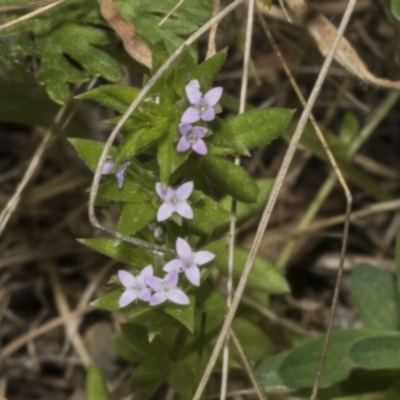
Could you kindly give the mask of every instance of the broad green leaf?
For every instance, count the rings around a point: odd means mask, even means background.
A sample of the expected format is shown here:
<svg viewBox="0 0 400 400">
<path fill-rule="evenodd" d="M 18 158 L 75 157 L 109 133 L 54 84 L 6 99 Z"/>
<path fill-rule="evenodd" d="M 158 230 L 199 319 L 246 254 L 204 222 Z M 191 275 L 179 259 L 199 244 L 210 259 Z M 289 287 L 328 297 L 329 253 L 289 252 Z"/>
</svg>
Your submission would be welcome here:
<svg viewBox="0 0 400 400">
<path fill-rule="evenodd" d="M 257 370 L 257 374 L 262 384 L 268 391 L 279 392 L 284 392 L 288 390 L 281 378 L 278 374 L 278 371 L 282 362 L 286 357 L 290 353 L 286 352 L 282 352 L 282 353 L 268 357 L 260 364 Z"/>
<path fill-rule="evenodd" d="M 259 191 L 258 186 L 242 168 L 229 161 L 220 158 L 209 156 L 205 156 L 200 164 L 202 167 L 204 172 L 209 178 L 218 188 L 240 201 L 247 203 L 252 203 L 256 202 Z"/>
<path fill-rule="evenodd" d="M 246 286 L 251 289 L 265 292 L 271 294 L 279 294 L 289 292 L 289 287 L 287 282 L 279 270 L 270 262 L 261 256 L 257 256 L 253 266 Z M 216 257 L 213 265 L 227 275 L 228 267 L 228 251 L 227 246 L 221 252 L 221 240 L 210 244 L 204 248 L 215 253 Z M 239 247 L 235 249 L 234 256 L 234 261 L 233 276 L 235 280 L 239 280 L 246 262 L 249 254 L 249 250 Z"/>
<path fill-rule="evenodd" d="M 347 112 L 343 118 L 341 128 L 339 134 L 340 142 L 344 145 L 344 150 L 342 154 L 345 155 L 347 152 L 348 145 L 354 140 L 359 133 L 360 127 L 359 122 L 356 116 L 352 112 Z"/>
<path fill-rule="evenodd" d="M 136 205 L 140 205 L 146 202 L 150 202 L 154 196 L 152 197 L 143 187 L 136 183 L 136 181 L 127 175 L 129 171 L 127 170 L 122 188 L 119 188 L 117 182 L 116 178 L 113 173 L 106 177 L 109 180 L 100 186 L 98 192 L 98 196 L 102 197 L 108 200 L 118 201 L 130 203 L 135 203 Z"/>
<path fill-rule="evenodd" d="M 333 332 L 330 341 L 328 351 L 321 378 L 321 386 L 329 385 L 344 380 L 349 374 L 357 366 L 349 356 L 349 350 L 358 340 L 381 335 L 382 330 L 364 329 L 353 329 Z M 319 364 L 325 336 L 321 336 L 307 342 L 291 351 L 282 362 L 278 370 L 278 374 L 286 385 L 293 388 L 308 388 L 313 386 Z"/>
<path fill-rule="evenodd" d="M 197 68 L 197 78 L 201 84 L 204 90 L 208 90 L 212 85 L 213 87 L 213 82 L 215 78 L 225 62 L 227 55 L 227 49 L 225 48 L 206 60 L 201 64 Z"/>
<path fill-rule="evenodd" d="M 390 0 L 391 10 L 392 14 L 396 17 L 396 19 L 400 20 L 400 0 Z"/>
<path fill-rule="evenodd" d="M 361 264 L 356 267 L 351 277 L 350 282 L 351 293 L 357 309 L 366 327 L 387 330 L 395 330 L 399 328 L 399 319 L 400 313 L 398 301 L 398 295 L 395 281 L 389 273 L 367 264 Z"/>
<path fill-rule="evenodd" d="M 243 318 L 236 318 L 233 323 L 233 328 L 248 358 L 253 361 L 257 361 L 265 357 L 273 352 L 274 347 L 270 339 L 262 329 L 253 323 Z M 231 348 L 232 354 L 238 358 L 239 356 L 233 343 L 231 341 Z"/>
<path fill-rule="evenodd" d="M 124 204 L 121 215 L 118 222 L 117 231 L 124 234 L 130 235 L 134 234 L 142 229 L 155 219 L 157 212 L 156 208 L 151 204 L 147 202 L 141 204 L 129 203 Z"/>
<path fill-rule="evenodd" d="M 118 261 L 141 268 L 146 266 L 152 262 L 152 257 L 149 251 L 132 245 L 117 239 L 79 239 L 79 242 L 101 253 Z"/>
<path fill-rule="evenodd" d="M 26 70 L 23 53 L 19 51 L 15 44 L 15 39 L 8 35 L 0 34 L 0 70 L 5 78 L 11 79 L 13 81 L 24 82 L 26 75 Z"/>
<path fill-rule="evenodd" d="M 391 334 L 366 338 L 358 341 L 349 349 L 349 356 L 353 362 L 362 368 L 369 369 L 396 369 L 400 370 L 400 334 L 396 331 Z"/>
<path fill-rule="evenodd" d="M 159 145 L 158 144 L 157 160 L 160 170 L 160 177 L 161 183 L 165 186 L 167 186 L 171 172 L 172 155 L 171 154 L 174 150 L 172 147 L 171 141 L 169 135 L 167 135 L 161 139 Z"/>
<path fill-rule="evenodd" d="M 263 209 L 268 199 L 274 183 L 274 179 L 261 179 L 256 181 L 255 182 L 259 189 L 259 194 L 256 203 L 247 204 L 245 203 L 237 202 L 236 207 L 236 225 L 239 226 L 246 222 L 255 215 Z M 232 198 L 229 196 L 225 196 L 218 204 L 228 212 L 231 210 Z M 229 227 L 229 222 L 218 226 L 216 229 L 217 232 L 226 231 Z"/>
<path fill-rule="evenodd" d="M 195 386 L 195 375 L 193 369 L 188 366 L 187 362 L 183 362 L 174 366 L 174 367 L 169 378 L 169 382 L 173 390 L 183 399 L 189 399 L 193 397 Z"/>
<path fill-rule="evenodd" d="M 228 309 L 227 307 L 226 300 L 219 292 L 206 281 L 198 288 L 192 291 L 196 298 L 196 307 L 207 313 L 216 313 L 220 314 L 225 315 Z"/>
<path fill-rule="evenodd" d="M 164 16 L 177 5 L 175 0 L 168 0 L 153 2 L 146 0 L 136 0 L 133 4 L 122 0 L 116 0 L 115 3 L 122 14 L 126 18 L 135 26 L 140 37 L 152 45 L 158 42 L 163 42 L 170 55 L 183 41 L 182 36 L 190 34 L 211 18 L 212 4 L 212 0 L 204 0 L 200 2 L 196 0 L 185 0 L 163 24 L 159 24 Z"/>
<path fill-rule="evenodd" d="M 131 378 L 131 384 L 133 388 L 141 388 L 162 382 L 170 373 L 174 364 L 165 354 L 156 354 L 152 356 L 145 359 L 139 366 L 135 368 Z"/>
<path fill-rule="evenodd" d="M 77 99 L 82 100 L 93 100 L 103 105 L 121 113 L 125 112 L 127 108 L 135 98 L 139 92 L 139 89 L 133 87 L 114 85 L 104 85 L 88 91 L 76 97 Z"/>
<path fill-rule="evenodd" d="M 194 329 L 194 318 L 195 304 L 195 300 L 194 296 L 190 295 L 189 297 L 190 301 L 190 304 L 186 305 L 171 304 L 167 304 L 164 308 L 164 312 L 172 317 L 181 323 L 192 333 Z"/>
<path fill-rule="evenodd" d="M 286 129 L 292 118 L 293 114 L 293 110 L 280 108 L 270 108 L 266 109 L 260 108 L 252 110 L 234 117 L 226 121 L 218 135 L 213 135 L 209 141 L 217 145 L 220 143 L 228 143 L 233 141 L 237 141 L 241 143 L 245 149 L 250 150 L 254 148 L 263 146 L 269 143 L 280 135 Z"/>
<path fill-rule="evenodd" d="M 102 373 L 96 366 L 92 364 L 89 368 L 86 380 L 86 396 L 87 400 L 112 400 L 108 390 L 107 386 L 106 381 Z"/>
<path fill-rule="evenodd" d="M 220 207 L 214 200 L 200 192 L 195 191 L 192 195 L 190 199 L 192 203 L 193 214 L 193 218 L 190 222 L 190 226 L 194 233 L 201 235 L 210 235 L 216 227 L 222 224 L 226 225 L 229 220 L 229 212 Z"/>
<path fill-rule="evenodd" d="M 176 67 L 174 71 L 174 88 L 177 94 L 182 98 L 186 98 L 185 85 L 191 80 L 196 78 L 195 73 L 198 67 L 194 58 L 190 53 L 188 49 L 185 49 L 181 54 L 177 62 Z"/>
<path fill-rule="evenodd" d="M 124 290 L 120 289 L 116 289 L 98 299 L 97 299 L 91 303 L 91 306 L 97 307 L 110 311 L 115 312 L 119 310 L 119 304 L 118 302 Z"/>
<path fill-rule="evenodd" d="M 84 82 L 90 80 L 90 76 L 102 76 L 108 80 L 115 82 L 123 79 L 124 75 L 120 65 L 106 53 L 93 46 L 108 44 L 111 38 L 108 32 L 92 27 L 79 25 L 71 23 L 65 23 L 57 27 L 49 34 L 32 41 L 26 38 L 21 38 L 18 43 L 20 48 L 25 52 L 41 59 L 40 69 L 37 78 L 38 82 L 44 85 L 50 97 L 56 102 L 62 104 L 70 100 L 70 91 L 67 83 Z M 90 75 L 78 69 L 66 58 L 65 53 L 81 65 Z"/>
<path fill-rule="evenodd" d="M 104 148 L 104 143 L 92 140 L 84 139 L 79 139 L 75 138 L 73 139 L 69 139 L 69 142 L 73 145 L 75 149 L 86 164 L 92 171 L 95 171 L 102 152 Z M 112 147 L 110 150 L 110 155 L 113 156 L 116 152 L 116 148 Z"/>
</svg>

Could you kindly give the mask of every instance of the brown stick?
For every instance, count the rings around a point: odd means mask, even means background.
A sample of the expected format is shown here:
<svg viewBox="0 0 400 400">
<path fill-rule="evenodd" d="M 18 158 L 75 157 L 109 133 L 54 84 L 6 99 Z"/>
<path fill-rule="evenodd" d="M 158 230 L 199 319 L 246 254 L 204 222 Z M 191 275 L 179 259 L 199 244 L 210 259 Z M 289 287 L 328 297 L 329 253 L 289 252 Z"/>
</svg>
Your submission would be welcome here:
<svg viewBox="0 0 400 400">
<path fill-rule="evenodd" d="M 137 38 L 135 27 L 124 19 L 116 7 L 112 0 L 98 0 L 100 5 L 100 11 L 103 17 L 115 31 L 121 39 L 127 53 L 134 59 L 148 68 L 151 69 L 152 65 L 152 53 L 149 47 L 144 42 Z"/>
</svg>

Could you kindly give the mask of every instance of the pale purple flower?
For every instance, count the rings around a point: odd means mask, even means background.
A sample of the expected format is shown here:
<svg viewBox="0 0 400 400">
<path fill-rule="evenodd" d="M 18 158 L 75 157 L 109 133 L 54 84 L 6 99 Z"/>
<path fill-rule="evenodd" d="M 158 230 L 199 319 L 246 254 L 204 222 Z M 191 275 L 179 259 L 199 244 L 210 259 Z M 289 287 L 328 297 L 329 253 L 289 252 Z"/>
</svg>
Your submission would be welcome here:
<svg viewBox="0 0 400 400">
<path fill-rule="evenodd" d="M 182 136 L 179 141 L 177 147 L 177 152 L 182 152 L 187 151 L 190 147 L 197 153 L 201 155 L 206 155 L 208 151 L 205 142 L 201 139 L 206 136 L 208 130 L 204 127 L 198 126 L 193 126 L 188 123 L 179 123 L 179 130 Z"/>
<path fill-rule="evenodd" d="M 113 171 L 115 166 L 115 162 L 113 158 L 109 156 L 108 156 L 102 168 L 102 174 L 104 175 L 112 173 L 115 173 L 117 180 L 118 186 L 120 189 L 123 185 L 125 173 L 126 169 L 129 167 L 130 163 L 129 161 L 123 163 L 118 166 L 115 172 Z"/>
<path fill-rule="evenodd" d="M 125 290 L 121 296 L 119 300 L 119 306 L 124 307 L 138 299 L 147 302 L 149 302 L 151 298 L 151 292 L 145 281 L 148 278 L 153 276 L 153 267 L 150 265 L 148 265 L 136 277 L 130 273 L 124 270 L 118 271 L 118 277 Z"/>
<path fill-rule="evenodd" d="M 160 207 L 157 214 L 157 221 L 163 221 L 169 218 L 175 212 L 185 218 L 189 219 L 193 219 L 193 212 L 190 206 L 187 201 L 193 190 L 193 182 L 187 182 L 175 190 L 168 186 L 164 188 L 161 183 L 156 183 L 156 191 L 159 196 L 163 201 L 163 203 Z"/>
<path fill-rule="evenodd" d="M 188 297 L 182 290 L 177 287 L 178 279 L 178 271 L 172 271 L 167 273 L 163 279 L 153 276 L 149 276 L 146 280 L 147 285 L 151 288 L 154 292 L 150 300 L 150 305 L 155 306 L 169 300 L 174 303 L 182 305 L 186 305 L 190 302 Z"/>
<path fill-rule="evenodd" d="M 193 83 L 195 81 L 190 81 L 185 87 L 186 94 L 189 101 L 191 105 L 183 114 L 181 118 L 181 123 L 192 123 L 196 122 L 200 120 L 206 121 L 210 121 L 214 120 L 215 116 L 215 107 L 220 99 L 222 95 L 223 89 L 222 87 L 216 87 L 211 89 L 203 95 L 199 88 L 197 84 Z"/>
<path fill-rule="evenodd" d="M 163 270 L 169 273 L 170 271 L 184 272 L 185 275 L 189 282 L 196 286 L 200 286 L 200 273 L 199 266 L 207 263 L 215 258 L 214 254 L 208 251 L 203 251 L 193 252 L 189 244 L 185 240 L 181 238 L 177 238 L 176 245 L 176 250 L 179 258 L 170 261 L 164 266 Z"/>
</svg>

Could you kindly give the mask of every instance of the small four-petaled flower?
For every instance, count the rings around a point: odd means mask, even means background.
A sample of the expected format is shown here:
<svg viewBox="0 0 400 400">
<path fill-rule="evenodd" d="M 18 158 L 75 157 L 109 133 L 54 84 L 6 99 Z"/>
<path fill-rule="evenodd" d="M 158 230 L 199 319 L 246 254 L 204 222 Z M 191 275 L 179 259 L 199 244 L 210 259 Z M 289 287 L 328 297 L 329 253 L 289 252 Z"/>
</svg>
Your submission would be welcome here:
<svg viewBox="0 0 400 400">
<path fill-rule="evenodd" d="M 222 96 L 223 88 L 221 87 L 216 87 L 211 89 L 203 95 L 199 88 L 198 82 L 194 80 L 189 82 L 185 87 L 187 97 L 191 105 L 183 114 L 181 118 L 181 122 L 190 124 L 202 120 L 207 122 L 214 120 L 216 112 L 215 111 L 215 107 Z"/>
<path fill-rule="evenodd" d="M 215 258 L 214 254 L 208 251 L 203 251 L 193 252 L 189 244 L 182 238 L 178 238 L 176 242 L 176 251 L 178 255 L 179 259 L 174 259 L 170 261 L 164 266 L 163 270 L 169 273 L 172 271 L 183 272 L 190 283 L 196 286 L 200 286 L 200 273 L 199 266 L 207 263 Z"/>
<path fill-rule="evenodd" d="M 190 206 L 187 201 L 193 190 L 193 181 L 185 183 L 175 190 L 168 186 L 164 188 L 161 183 L 156 183 L 156 191 L 158 195 L 163 201 L 163 203 L 160 207 L 157 214 L 157 221 L 163 221 L 169 218 L 173 213 L 177 213 L 183 217 L 189 219 L 193 219 L 193 212 Z"/>
<path fill-rule="evenodd" d="M 118 271 L 118 277 L 125 290 L 121 296 L 119 300 L 119 306 L 124 307 L 138 299 L 147 302 L 149 302 L 151 298 L 151 292 L 145 281 L 147 277 L 148 278 L 153 276 L 153 267 L 150 265 L 148 265 L 136 277 L 130 273 L 124 270 Z"/>
<path fill-rule="evenodd" d="M 177 148 L 177 152 L 182 152 L 186 151 L 190 148 L 197 153 L 201 155 L 206 155 L 208 151 L 205 143 L 203 140 L 207 133 L 207 128 L 200 126 L 193 126 L 189 123 L 179 123 L 179 130 L 181 135 L 182 135 L 178 143 Z"/>
<path fill-rule="evenodd" d="M 177 287 L 178 279 L 178 272 L 174 270 L 166 274 L 163 279 L 153 276 L 149 276 L 146 280 L 147 285 L 154 291 L 149 303 L 151 306 L 155 306 L 164 302 L 168 300 L 174 303 L 182 305 L 186 305 L 190 302 L 188 297 L 182 290 Z"/>
<path fill-rule="evenodd" d="M 115 173 L 117 180 L 118 186 L 120 189 L 123 185 L 126 169 L 129 167 L 130 163 L 129 161 L 123 163 L 119 165 L 116 169 L 116 171 L 113 171 L 115 166 L 115 162 L 113 158 L 109 156 L 108 156 L 104 164 L 103 163 L 102 172 L 100 172 L 104 175 L 108 174 Z"/>
</svg>

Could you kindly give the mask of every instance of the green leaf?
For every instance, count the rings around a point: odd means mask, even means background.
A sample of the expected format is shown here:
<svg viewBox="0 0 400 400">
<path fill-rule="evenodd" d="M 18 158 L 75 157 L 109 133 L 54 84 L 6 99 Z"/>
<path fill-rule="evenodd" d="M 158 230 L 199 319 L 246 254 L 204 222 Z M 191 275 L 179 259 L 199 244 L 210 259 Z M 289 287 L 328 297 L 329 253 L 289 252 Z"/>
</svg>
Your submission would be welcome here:
<svg viewBox="0 0 400 400">
<path fill-rule="evenodd" d="M 183 399 L 189 399 L 193 397 L 195 386 L 195 375 L 191 367 L 190 369 L 185 361 L 176 365 L 173 369 L 169 378 L 169 382 L 173 390 Z"/>
<path fill-rule="evenodd" d="M 190 303 L 191 304 L 187 305 L 167 304 L 164 308 L 164 312 L 172 317 L 181 323 L 193 334 L 194 328 L 194 319 L 195 303 L 195 299 L 193 295 L 189 295 Z"/>
<path fill-rule="evenodd" d="M 197 68 L 197 78 L 201 84 L 202 87 L 206 90 L 211 87 L 214 80 L 217 75 L 225 62 L 227 55 L 227 48 L 220 51 L 211 57 L 207 59 L 201 64 Z"/>
<path fill-rule="evenodd" d="M 196 71 L 197 67 L 196 61 L 190 53 L 187 47 L 181 54 L 177 62 L 176 67 L 174 71 L 174 88 L 177 94 L 182 98 L 186 98 L 185 90 L 185 86 L 190 80 L 195 78 L 194 75 Z"/>
<path fill-rule="evenodd" d="M 100 186 L 98 191 L 98 195 L 108 200 L 118 201 L 130 203 L 140 204 L 140 205 L 146 202 L 150 202 L 155 196 L 151 196 L 143 187 L 136 183 L 136 181 L 130 177 L 126 173 L 124 183 L 122 188 L 118 187 L 117 181 L 114 175 L 110 175 L 109 180 Z"/>
<path fill-rule="evenodd" d="M 352 112 L 347 112 L 343 118 L 342 123 L 339 134 L 340 141 L 344 146 L 343 156 L 347 153 L 347 149 L 349 145 L 356 137 L 359 133 L 360 127 L 359 122 L 356 116 Z"/>
<path fill-rule="evenodd" d="M 261 147 L 269 143 L 276 138 L 286 129 L 292 118 L 294 110 L 279 108 L 270 108 L 266 109 L 260 108 L 251 110 L 230 119 L 222 126 L 222 130 L 210 138 L 210 142 L 217 145 L 224 143 L 229 143 L 235 141 L 240 143 L 245 149 L 250 150 L 257 147 Z M 243 151 L 241 154 L 245 154 Z"/>
<path fill-rule="evenodd" d="M 358 341 L 350 348 L 349 355 L 352 361 L 362 368 L 375 370 L 378 369 L 400 369 L 400 334 L 395 332 L 390 335 L 380 336 L 363 339 Z"/>
<path fill-rule="evenodd" d="M 76 97 L 77 99 L 82 100 L 93 100 L 105 106 L 121 113 L 124 113 L 128 107 L 136 97 L 140 89 L 132 87 L 115 85 L 104 85 L 88 91 Z"/>
<path fill-rule="evenodd" d="M 104 143 L 92 140 L 84 139 L 79 139 L 75 138 L 73 139 L 69 139 L 69 141 L 78 153 L 83 160 L 92 171 L 95 171 L 102 152 L 104 148 Z M 110 148 L 110 156 L 114 155 L 116 151 L 115 147 Z"/>
<path fill-rule="evenodd" d="M 252 203 L 256 202 L 259 191 L 258 186 L 242 168 L 229 161 L 220 158 L 209 156 L 207 156 L 202 159 L 201 165 L 204 172 L 209 178 L 218 188 L 240 201 L 247 203 Z"/>
<path fill-rule="evenodd" d="M 238 338 L 248 358 L 253 361 L 257 361 L 272 353 L 274 349 L 272 342 L 263 330 L 248 320 L 241 318 L 236 318 L 233 323 L 234 331 Z M 231 349 L 232 353 L 238 360 L 240 359 L 235 346 L 231 343 Z"/>
<path fill-rule="evenodd" d="M 268 199 L 274 183 L 274 179 L 262 179 L 255 181 L 259 189 L 259 194 L 256 203 L 247 204 L 245 203 L 237 202 L 236 207 L 236 224 L 238 227 L 240 226 L 263 209 Z M 225 196 L 219 203 L 220 206 L 228 212 L 231 210 L 232 198 L 229 196 Z M 224 224 L 218 225 L 216 229 L 217 232 L 225 232 L 229 227 L 229 222 Z"/>
<path fill-rule="evenodd" d="M 110 311 L 114 312 L 119 311 L 120 307 L 119 306 L 119 299 L 123 293 L 122 289 L 116 289 L 98 299 L 97 299 L 91 303 L 91 307 L 92 306 L 104 309 Z"/>
<path fill-rule="evenodd" d="M 257 370 L 257 374 L 260 380 L 260 381 L 267 391 L 280 392 L 288 391 L 284 383 L 278 373 L 281 364 L 288 354 L 288 352 L 282 352 L 282 353 L 268 357 L 261 363 Z"/>
<path fill-rule="evenodd" d="M 152 257 L 147 250 L 136 247 L 128 243 L 115 239 L 79 239 L 79 242 L 103 254 L 123 263 L 138 267 L 142 267 L 146 266 L 152 262 Z"/>
<path fill-rule="evenodd" d="M 155 384 L 160 383 L 169 375 L 174 365 L 172 361 L 164 354 L 156 354 L 152 356 L 145 359 L 139 366 L 135 368 L 131 378 L 131 384 L 133 388 L 141 388 Z"/>
<path fill-rule="evenodd" d="M 192 292 L 196 298 L 196 307 L 207 313 L 214 313 L 221 314 L 225 315 L 228 309 L 225 298 L 213 287 L 207 281 Z"/>
<path fill-rule="evenodd" d="M 86 392 L 87 400 L 112 400 L 108 390 L 107 386 L 106 381 L 102 373 L 96 366 L 92 364 L 89 367 L 87 376 L 86 381 Z"/>
<path fill-rule="evenodd" d="M 37 78 L 38 82 L 44 85 L 50 97 L 56 102 L 62 104 L 70 100 L 70 91 L 67 83 L 84 82 L 89 80 L 90 76 L 73 65 L 64 55 L 68 55 L 77 62 L 92 76 L 101 76 L 113 82 L 124 79 L 124 75 L 120 65 L 106 53 L 94 47 L 109 43 L 111 38 L 108 32 L 92 27 L 79 25 L 71 23 L 64 23 L 55 28 L 50 34 L 38 38 L 34 41 L 24 38 L 20 39 L 18 43 L 20 48 L 25 52 L 42 60 Z"/>
<path fill-rule="evenodd" d="M 289 287 L 287 282 L 278 269 L 270 262 L 261 256 L 257 256 L 255 260 L 246 286 L 251 289 L 265 292 L 271 294 L 280 294 L 290 292 Z M 213 264 L 226 275 L 228 271 L 228 250 L 226 246 L 225 249 L 221 250 L 221 241 L 216 241 L 204 247 L 206 249 L 215 253 L 216 257 Z M 235 249 L 234 256 L 233 276 L 235 280 L 239 280 L 246 262 L 249 254 L 249 250 L 239 247 Z"/>
<path fill-rule="evenodd" d="M 353 329 L 333 332 L 330 341 L 328 351 L 321 378 L 321 386 L 326 386 L 344 380 L 349 374 L 357 366 L 349 356 L 349 350 L 358 340 L 370 337 L 381 335 L 383 331 L 370 329 Z M 278 374 L 286 385 L 293 388 L 309 388 L 313 386 L 320 360 L 325 336 L 321 336 L 310 340 L 291 351 L 283 361 L 278 370 Z"/>
<path fill-rule="evenodd" d="M 194 191 L 190 199 L 192 204 L 193 214 L 193 218 L 190 222 L 190 227 L 192 228 L 193 232 L 199 235 L 210 235 L 217 226 L 222 224 L 226 225 L 229 220 L 229 212 L 220 207 L 214 200 L 200 192 Z"/>
<path fill-rule="evenodd" d="M 391 7 L 391 11 L 394 16 L 396 17 L 396 19 L 400 20 L 400 0 L 391 0 L 390 3 Z"/>
<path fill-rule="evenodd" d="M 398 295 L 395 282 L 389 273 L 367 264 L 362 264 L 357 266 L 352 275 L 350 281 L 350 286 L 353 298 L 357 309 L 366 327 L 387 330 L 395 330 L 399 328 L 399 317 L 400 313 L 398 301 Z"/>
<path fill-rule="evenodd" d="M 130 235 L 134 234 L 142 229 L 155 219 L 157 211 L 153 205 L 147 202 L 141 204 L 129 203 L 124 204 L 121 215 L 118 222 L 117 231 L 124 234 Z"/>
</svg>

